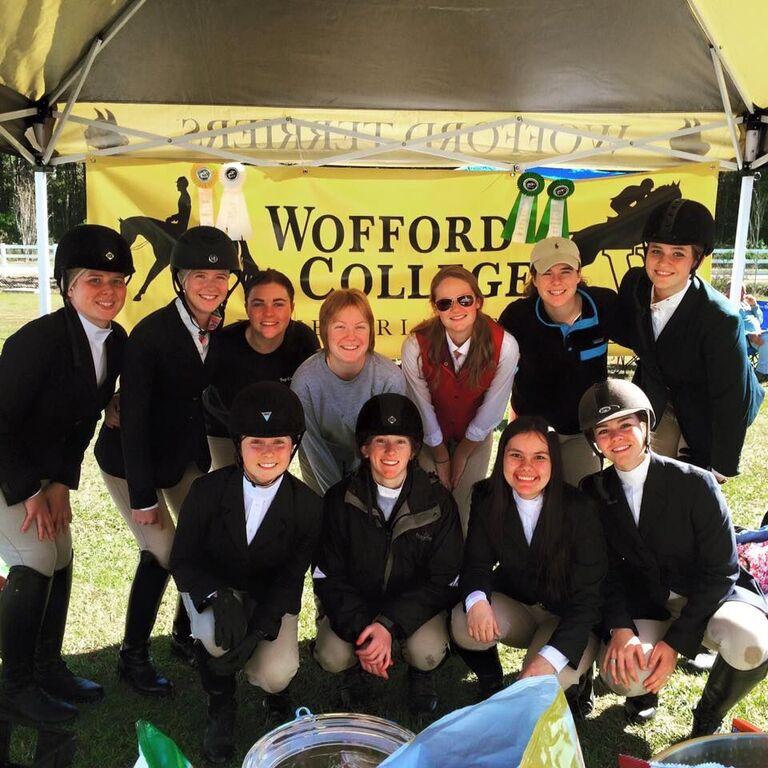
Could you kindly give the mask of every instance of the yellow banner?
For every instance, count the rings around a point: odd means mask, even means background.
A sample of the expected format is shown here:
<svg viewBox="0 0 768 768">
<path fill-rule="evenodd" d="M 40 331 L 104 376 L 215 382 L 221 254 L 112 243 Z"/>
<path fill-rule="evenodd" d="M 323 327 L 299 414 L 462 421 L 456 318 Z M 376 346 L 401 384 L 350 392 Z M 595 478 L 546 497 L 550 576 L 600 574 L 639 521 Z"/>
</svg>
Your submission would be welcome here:
<svg viewBox="0 0 768 768">
<path fill-rule="evenodd" d="M 416 170 L 345 169 L 245 169 L 245 178 L 231 184 L 218 164 L 206 164 L 207 174 L 191 164 L 99 159 L 87 163 L 88 220 L 121 230 L 131 244 L 137 272 L 129 286 L 129 298 L 119 319 L 127 328 L 173 298 L 168 262 L 173 240 L 187 228 L 214 217 L 233 231 L 246 232 L 248 254 L 259 268 L 273 267 L 287 274 L 296 287 L 296 318 L 315 326 L 322 299 L 337 287 L 357 287 L 368 294 L 376 318 L 377 350 L 397 359 L 405 334 L 430 313 L 428 298 L 430 280 L 440 266 L 459 263 L 474 271 L 486 296 L 485 311 L 496 318 L 508 303 L 523 294 L 532 244 L 505 242 L 500 235 L 518 193 L 517 178 L 505 173 Z M 585 279 L 591 284 L 615 287 L 630 265 L 641 265 L 640 231 L 647 212 L 661 202 L 681 196 L 698 200 L 714 211 L 717 183 L 717 168 L 688 166 L 670 171 L 579 180 L 567 201 L 570 232 L 581 247 Z M 229 301 L 227 322 L 245 317 L 242 292 L 239 288 Z M 538 225 L 548 200 L 546 190 L 538 197 Z"/>
<path fill-rule="evenodd" d="M 563 168 L 577 163 L 579 167 L 631 171 L 650 168 L 675 168 L 685 156 L 705 162 L 733 159 L 733 145 L 723 116 L 697 112 L 643 113 L 542 113 L 329 109 L 227 106 L 137 104 L 125 103 L 109 104 L 77 102 L 56 146 L 60 156 L 82 158 L 101 151 L 105 157 L 132 152 L 134 157 L 169 162 L 249 160 L 266 165 L 320 163 L 342 166 L 450 168 L 493 161 L 536 164 L 564 155 Z M 685 135 L 669 136 L 682 129 Z M 686 153 L 677 156 L 666 151 Z"/>
</svg>

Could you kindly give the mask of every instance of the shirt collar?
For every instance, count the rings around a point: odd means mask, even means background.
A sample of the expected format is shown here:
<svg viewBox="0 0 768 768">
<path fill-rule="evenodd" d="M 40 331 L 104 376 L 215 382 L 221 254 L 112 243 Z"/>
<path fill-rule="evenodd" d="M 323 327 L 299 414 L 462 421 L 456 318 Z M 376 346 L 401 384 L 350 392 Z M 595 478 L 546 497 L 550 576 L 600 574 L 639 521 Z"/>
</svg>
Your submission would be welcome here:
<svg viewBox="0 0 768 768">
<path fill-rule="evenodd" d="M 453 356 L 454 352 L 458 352 L 462 355 L 467 356 L 471 343 L 471 335 L 464 343 L 460 345 L 456 345 L 450 337 L 450 336 L 446 331 L 446 338 L 450 354 Z"/>
<path fill-rule="evenodd" d="M 654 294 L 654 290 L 652 286 L 651 292 L 650 305 L 652 310 L 673 310 L 681 303 L 686 293 L 692 285 L 692 276 L 688 281 L 685 287 L 678 292 L 664 299 L 654 302 L 653 300 Z"/>
<path fill-rule="evenodd" d="M 397 488 L 390 488 L 379 484 L 374 481 L 376 486 L 377 492 L 381 497 L 391 499 L 397 499 L 401 493 L 404 483 Z"/>
<path fill-rule="evenodd" d="M 183 303 L 181 299 L 177 297 L 174 302 L 181 319 L 184 325 L 196 341 L 199 337 L 200 333 L 200 329 L 193 321 Z"/>
<path fill-rule="evenodd" d="M 93 323 L 80 313 L 77 313 L 90 344 L 98 346 L 103 344 L 112 331 L 112 323 L 106 328 L 102 328 Z"/>
<path fill-rule="evenodd" d="M 616 471 L 619 478 L 623 485 L 627 485 L 634 488 L 641 487 L 645 485 L 650 464 L 650 454 L 646 453 L 645 457 L 641 463 L 633 469 L 628 471 L 619 470 L 616 466 Z"/>
<path fill-rule="evenodd" d="M 246 512 L 252 502 L 259 501 L 269 503 L 273 500 L 284 478 L 284 473 L 275 482 L 268 486 L 254 486 L 244 474 L 242 480 L 244 503 Z"/>
<path fill-rule="evenodd" d="M 544 495 L 541 493 L 533 499 L 523 499 L 513 488 L 513 495 L 518 511 L 529 516 L 538 515 L 543 507 Z"/>
</svg>

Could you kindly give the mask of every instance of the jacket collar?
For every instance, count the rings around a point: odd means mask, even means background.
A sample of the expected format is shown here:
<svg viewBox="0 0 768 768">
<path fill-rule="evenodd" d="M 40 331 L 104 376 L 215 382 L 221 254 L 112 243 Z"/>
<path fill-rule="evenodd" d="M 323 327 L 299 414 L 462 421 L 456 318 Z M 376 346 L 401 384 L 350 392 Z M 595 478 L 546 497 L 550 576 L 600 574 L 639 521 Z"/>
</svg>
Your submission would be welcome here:
<svg viewBox="0 0 768 768">
<path fill-rule="evenodd" d="M 673 337 L 678 329 L 686 326 L 690 316 L 697 314 L 697 307 L 701 297 L 705 292 L 705 288 L 700 278 L 694 275 L 683 299 L 670 318 L 656 341 L 658 343 L 669 337 Z M 644 330 L 653 341 L 653 328 L 651 318 L 651 310 L 650 306 L 653 286 L 643 267 L 643 273 L 636 286 L 636 308 L 639 320 Z"/>
<path fill-rule="evenodd" d="M 85 330 L 76 310 L 67 300 L 64 305 L 64 312 L 67 334 L 69 338 L 71 352 L 74 366 L 90 390 L 96 391 L 96 375 L 89 343 Z"/>
<path fill-rule="evenodd" d="M 406 498 L 410 512 L 417 513 L 438 505 L 440 500 L 438 494 L 437 488 L 428 474 L 421 469 L 414 460 L 410 464 L 405 481 L 391 520 L 397 518 L 399 508 Z M 368 464 L 364 461 L 350 477 L 344 500 L 367 514 L 376 515 L 374 508 L 374 483 Z"/>
<path fill-rule="evenodd" d="M 232 466 L 222 498 L 222 515 L 225 527 L 240 553 L 246 556 L 249 549 L 264 540 L 273 540 L 283 528 L 284 510 L 292 508 L 293 491 L 289 476 L 284 478 L 251 544 L 247 542 L 245 510 L 241 470 L 236 466 Z"/>
<path fill-rule="evenodd" d="M 666 503 L 666 489 L 663 468 L 663 460 L 651 451 L 648 474 L 644 485 L 638 525 L 636 525 L 617 473 L 613 466 L 603 472 L 606 488 L 610 499 L 609 504 L 614 507 L 609 514 L 615 515 L 614 521 L 632 538 L 644 539 L 649 532 L 656 529 L 660 525 L 665 513 Z"/>
</svg>

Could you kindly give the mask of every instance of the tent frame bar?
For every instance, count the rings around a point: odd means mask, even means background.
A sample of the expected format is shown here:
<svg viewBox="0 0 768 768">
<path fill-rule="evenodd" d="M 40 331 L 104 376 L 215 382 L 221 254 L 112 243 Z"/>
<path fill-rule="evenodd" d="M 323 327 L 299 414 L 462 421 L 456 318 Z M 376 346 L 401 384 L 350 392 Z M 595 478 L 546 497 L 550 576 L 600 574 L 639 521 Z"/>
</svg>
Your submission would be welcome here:
<svg viewBox="0 0 768 768">
<path fill-rule="evenodd" d="M 101 40 L 101 50 L 118 34 L 123 27 L 144 4 L 147 0 L 135 0 L 120 13 L 105 32 L 98 34 L 94 41 Z M 74 65 L 64 77 L 54 91 L 46 95 L 45 100 L 50 104 L 55 104 L 61 96 L 70 86 L 83 68 L 88 64 L 90 51 Z"/>
<path fill-rule="evenodd" d="M 57 142 L 68 119 L 97 55 L 102 48 L 103 42 L 100 37 L 96 37 L 92 43 L 82 67 L 79 71 L 79 78 L 73 90 L 70 95 L 63 112 L 58 118 L 52 135 L 46 147 L 41 161 L 43 165 L 47 165 L 50 160 Z"/>
<path fill-rule="evenodd" d="M 0 114 L 0 123 L 7 122 L 33 116 L 38 114 L 38 108 L 27 108 L 25 109 L 17 110 L 10 112 Z"/>
<path fill-rule="evenodd" d="M 32 153 L 25 147 L 6 129 L 0 123 L 0 133 L 19 153 L 26 161 L 32 165 L 36 165 L 37 163 L 36 159 Z"/>
<path fill-rule="evenodd" d="M 256 167 L 316 167 L 348 164 L 352 160 L 384 154 L 393 151 L 406 151 L 440 157 L 466 165 L 484 164 L 497 170 L 520 172 L 530 167 L 556 165 L 561 163 L 608 153 L 624 148 L 635 148 L 699 163 L 717 162 L 711 158 L 667 147 L 655 146 L 656 142 L 722 128 L 728 125 L 728 120 L 695 125 L 641 139 L 619 139 L 546 121 L 525 119 L 521 114 L 510 117 L 405 141 L 387 139 L 368 133 L 287 116 L 249 122 L 198 133 L 166 136 L 113 124 L 106 121 L 70 116 L 69 121 L 146 139 L 133 145 L 107 148 L 90 152 L 54 158 L 50 164 L 55 166 L 84 160 L 90 157 L 129 154 L 164 145 L 188 147 L 199 153 L 236 161 Z M 303 162 L 274 161 L 256 158 L 244 154 L 198 144 L 199 140 L 252 129 L 283 124 L 292 124 L 323 133 L 340 135 L 362 141 L 372 142 L 374 146 L 325 158 Z M 570 135 L 601 142 L 600 146 L 521 164 L 452 152 L 425 146 L 432 142 L 443 141 L 514 123 L 554 130 Z M 721 169 L 736 170 L 737 164 L 721 159 L 719 165 Z M 740 124 L 743 119 L 730 117 L 734 124 Z M 63 113 L 53 111 L 54 116 L 61 117 Z"/>
<path fill-rule="evenodd" d="M 727 57 L 723 52 L 722 46 L 718 42 L 709 26 L 706 23 L 696 4 L 696 0 L 687 0 L 689 8 L 693 16 L 700 26 L 704 34 L 712 47 L 716 49 L 716 53 L 733 84 L 745 105 L 747 110 L 751 113 L 755 111 L 754 101 L 750 97 L 746 89 L 740 81 L 735 75 L 733 68 L 729 64 Z"/>
<path fill-rule="evenodd" d="M 727 90 L 723 69 L 722 62 L 718 53 L 714 46 L 710 46 L 710 52 L 723 105 L 725 115 L 735 154 L 737 169 L 741 170 L 743 162 L 739 139 L 736 129 L 733 116 L 733 112 Z"/>
</svg>

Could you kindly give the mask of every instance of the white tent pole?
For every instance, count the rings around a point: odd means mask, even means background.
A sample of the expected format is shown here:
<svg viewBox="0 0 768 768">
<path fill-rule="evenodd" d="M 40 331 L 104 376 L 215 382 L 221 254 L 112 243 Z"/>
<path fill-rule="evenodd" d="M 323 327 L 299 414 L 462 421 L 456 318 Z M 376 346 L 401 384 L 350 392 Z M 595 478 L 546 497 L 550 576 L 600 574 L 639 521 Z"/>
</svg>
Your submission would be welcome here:
<svg viewBox="0 0 768 768">
<path fill-rule="evenodd" d="M 709 26 L 706 23 L 696 4 L 696 0 L 688 0 L 688 5 L 692 14 L 699 24 L 703 31 L 711 46 L 715 48 L 723 66 L 749 112 L 754 112 L 754 103 L 742 83 L 736 78 L 733 70 L 728 61 L 727 55 L 723 51 Z"/>
<path fill-rule="evenodd" d="M 36 163 L 35 157 L 30 153 L 28 149 L 21 144 L 16 138 L 1 125 L 0 126 L 0 133 L 19 153 L 30 164 L 35 165 Z"/>
<path fill-rule="evenodd" d="M 768 163 L 768 153 L 766 153 L 750 164 L 750 169 L 754 170 Z"/>
<path fill-rule="evenodd" d="M 714 46 L 710 46 L 710 51 L 716 76 L 718 86 L 723 104 L 725 116 L 728 123 L 728 127 L 735 153 L 736 161 L 739 171 L 743 165 L 741 149 L 738 136 L 734 122 L 733 112 L 727 90 L 721 60 Z"/>
<path fill-rule="evenodd" d="M 107 45 L 130 19 L 142 6 L 147 0 L 134 0 L 117 18 L 109 28 L 104 33 L 100 35 L 102 49 Z M 66 91 L 75 79 L 87 61 L 88 53 L 84 58 L 78 61 L 63 79 L 58 87 L 51 93 L 46 96 L 45 99 L 50 105 L 56 103 L 61 95 Z"/>
<path fill-rule="evenodd" d="M 47 186 L 47 173 L 43 170 L 36 170 L 34 174 L 35 178 L 35 200 L 38 270 L 39 314 L 41 316 L 51 313 L 50 285 L 49 247 Z"/>
<path fill-rule="evenodd" d="M 730 300 L 734 307 L 738 307 L 740 302 L 740 294 L 744 276 L 746 258 L 746 248 L 749 231 L 752 198 L 753 194 L 754 178 L 753 174 L 743 174 L 741 181 L 741 185 L 735 242 L 731 277 Z"/>
<path fill-rule="evenodd" d="M 96 57 L 102 45 L 102 39 L 98 37 L 94 39 L 85 61 L 79 73 L 79 78 L 75 87 L 70 95 L 64 110 L 60 118 L 58 118 L 52 135 L 48 143 L 42 158 L 42 165 L 48 164 L 66 122 L 76 102 L 84 83 Z"/>
</svg>

